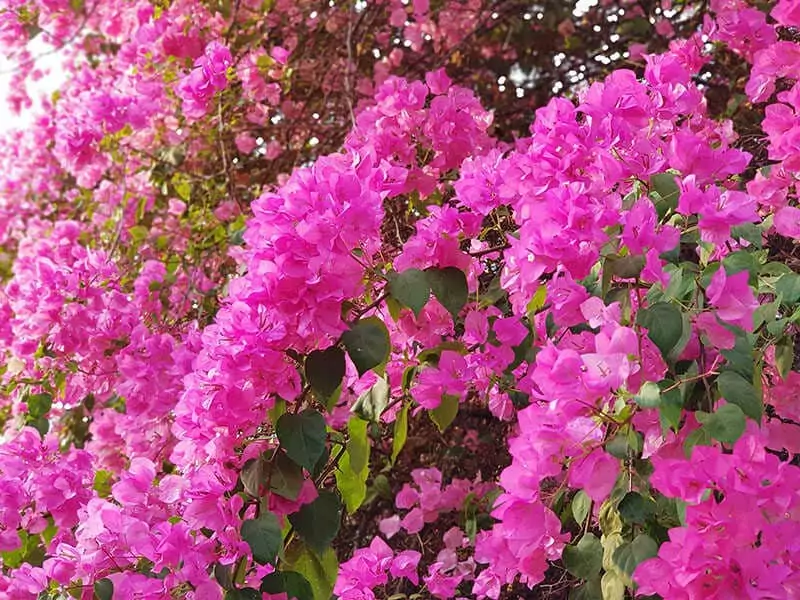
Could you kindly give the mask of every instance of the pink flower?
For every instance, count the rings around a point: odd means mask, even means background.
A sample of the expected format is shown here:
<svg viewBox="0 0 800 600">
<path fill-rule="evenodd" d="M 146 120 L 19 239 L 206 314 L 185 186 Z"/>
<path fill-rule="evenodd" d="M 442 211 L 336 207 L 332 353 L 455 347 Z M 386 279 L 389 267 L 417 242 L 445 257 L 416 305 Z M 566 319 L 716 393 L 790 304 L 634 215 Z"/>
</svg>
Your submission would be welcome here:
<svg viewBox="0 0 800 600">
<path fill-rule="evenodd" d="M 197 119 L 206 114 L 208 104 L 212 97 L 227 86 L 227 69 L 234 63 L 229 49 L 218 42 L 214 41 L 207 45 L 203 55 L 194 61 L 194 69 L 180 81 L 176 89 L 178 96 L 182 98 L 184 114 L 188 119 Z"/>
<path fill-rule="evenodd" d="M 795 0 L 779 0 L 770 15 L 777 21 L 783 25 L 789 27 L 800 27 L 800 6 Z"/>
<path fill-rule="evenodd" d="M 721 266 L 712 277 L 707 290 L 709 302 L 715 306 L 717 316 L 724 321 L 742 328 L 746 331 L 753 331 L 753 313 L 759 305 L 752 290 L 748 283 L 749 279 L 749 271 L 743 271 L 731 276 L 726 275 L 725 268 Z"/>
<path fill-rule="evenodd" d="M 570 485 L 583 489 L 590 498 L 599 503 L 607 498 L 615 483 L 620 471 L 620 461 L 609 455 L 603 450 L 598 448 L 590 452 L 588 456 L 576 458 L 570 467 L 569 478 Z"/>
<path fill-rule="evenodd" d="M 287 62 L 290 55 L 290 51 L 280 46 L 274 46 L 271 51 L 270 55 L 275 61 L 281 65 L 285 65 Z"/>
<path fill-rule="evenodd" d="M 418 564 L 421 558 L 421 553 L 411 550 L 407 550 L 398 554 L 393 560 L 390 569 L 391 576 L 397 578 L 404 577 L 417 586 L 419 582 L 419 578 L 417 570 Z"/>
<path fill-rule="evenodd" d="M 780 209 L 774 214 L 774 222 L 775 230 L 781 235 L 794 238 L 800 240 L 800 208 L 790 207 L 787 206 Z"/>
<path fill-rule="evenodd" d="M 448 77 L 444 68 L 437 69 L 437 71 L 426 73 L 425 80 L 431 93 L 435 95 L 439 95 L 446 94 L 451 85 L 451 79 Z"/>
</svg>

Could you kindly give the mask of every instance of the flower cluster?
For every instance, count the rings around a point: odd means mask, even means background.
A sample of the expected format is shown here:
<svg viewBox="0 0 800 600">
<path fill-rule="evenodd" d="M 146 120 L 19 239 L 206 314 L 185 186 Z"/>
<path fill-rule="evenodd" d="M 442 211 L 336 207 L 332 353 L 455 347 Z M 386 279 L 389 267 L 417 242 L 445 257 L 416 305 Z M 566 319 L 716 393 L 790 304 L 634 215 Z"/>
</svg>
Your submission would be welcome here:
<svg viewBox="0 0 800 600">
<path fill-rule="evenodd" d="M 514 129 L 515 117 L 493 109 L 479 69 L 464 77 L 472 39 L 491 29 L 481 60 L 527 64 L 514 30 L 492 29 L 520 7 L 510 3 L 487 15 L 478 1 L 385 0 L 378 8 L 285 0 L 206 4 L 195 2 L 16 2 L 0 14 L 0 43 L 26 65 L 29 34 L 62 46 L 70 77 L 18 141 L 25 155 L 0 155 L 0 596 L 22 600 L 60 597 L 319 600 L 415 597 L 498 599 L 548 580 L 554 563 L 575 595 L 620 600 L 626 593 L 674 598 L 771 598 L 800 596 L 800 470 L 800 374 L 795 354 L 800 327 L 800 281 L 795 250 L 800 237 L 800 81 L 800 13 L 792 0 L 757 8 L 744 0 L 713 0 L 677 10 L 664 0 L 655 16 L 626 2 L 611 22 L 654 30 L 661 52 L 633 45 L 625 57 L 639 69 L 619 68 L 540 104 L 526 134 Z M 342 524 L 359 520 L 363 504 L 378 506 L 377 538 L 336 543 Z M 346 40 L 339 56 L 309 56 L 305 33 Z M 563 48 L 574 47 L 577 23 L 567 20 L 552 28 Z M 501 452 L 474 451 L 476 420 Z M 519 20 L 538 36 L 549 16 L 532 11 Z M 365 44 L 352 38 L 371 30 L 374 63 Z M 424 59 L 426 52 L 447 57 L 448 70 Z M 21 90 L 10 99 L 17 108 L 32 103 Z M 444 448 L 445 457 L 404 447 Z M 26 66 L 20 81 L 40 75 Z"/>
</svg>

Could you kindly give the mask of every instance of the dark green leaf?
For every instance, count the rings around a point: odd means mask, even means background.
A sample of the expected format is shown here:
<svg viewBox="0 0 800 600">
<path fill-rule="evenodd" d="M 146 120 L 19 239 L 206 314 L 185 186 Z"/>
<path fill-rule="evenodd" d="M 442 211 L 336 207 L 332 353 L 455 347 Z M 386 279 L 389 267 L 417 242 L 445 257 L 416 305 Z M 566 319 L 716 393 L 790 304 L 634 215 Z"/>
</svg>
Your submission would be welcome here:
<svg viewBox="0 0 800 600">
<path fill-rule="evenodd" d="M 605 447 L 606 452 L 618 459 L 625 459 L 628 455 L 628 446 L 627 437 L 623 432 L 622 434 L 617 435 L 606 442 Z"/>
<path fill-rule="evenodd" d="M 33 419 L 37 419 L 46 416 L 49 412 L 52 406 L 52 395 L 48 393 L 37 393 L 39 394 L 28 395 L 23 398 L 26 403 L 28 408 L 28 413 Z"/>
<path fill-rule="evenodd" d="M 461 270 L 454 267 L 446 267 L 441 269 L 435 268 L 428 268 L 426 272 L 431 289 L 434 295 L 437 299 L 452 316 L 454 320 L 457 319 L 459 313 L 466 303 L 468 299 L 468 286 L 466 276 Z"/>
<path fill-rule="evenodd" d="M 48 432 L 50 427 L 50 421 L 45 417 L 40 417 L 31 421 L 29 424 L 33 427 L 44 437 Z"/>
<path fill-rule="evenodd" d="M 723 443 L 732 444 L 736 442 L 744 432 L 746 425 L 745 415 L 739 406 L 728 403 L 718 408 L 712 413 L 696 412 L 695 415 L 698 420 L 711 437 Z"/>
<path fill-rule="evenodd" d="M 609 270 L 611 274 L 622 279 L 633 279 L 638 277 L 641 273 L 645 265 L 645 257 L 641 255 L 629 255 L 623 257 L 609 256 L 605 262 L 604 271 Z"/>
<path fill-rule="evenodd" d="M 720 374 L 717 380 L 718 387 L 721 394 L 728 402 L 737 405 L 745 415 L 753 419 L 757 422 L 760 422 L 763 410 L 762 399 L 751 382 L 745 379 L 737 373 L 731 371 L 727 371 Z"/>
<path fill-rule="evenodd" d="M 340 526 L 342 506 L 338 496 L 334 493 L 327 490 L 320 490 L 318 496 L 312 503 L 304 505 L 297 513 L 290 515 L 289 520 L 297 532 L 309 546 L 319 554 L 322 554 L 329 544 L 335 539 Z"/>
<path fill-rule="evenodd" d="M 305 376 L 312 389 L 325 398 L 330 397 L 340 386 L 344 377 L 346 369 L 345 353 L 341 348 L 334 346 L 325 350 L 310 352 L 305 361 Z"/>
<path fill-rule="evenodd" d="M 389 279 L 389 290 L 392 296 L 404 305 L 411 309 L 417 317 L 427 303 L 430 297 L 431 291 L 428 275 L 421 270 L 412 268 L 404 271 L 398 274 L 392 274 Z"/>
<path fill-rule="evenodd" d="M 621 546 L 614 551 L 612 559 L 614 564 L 620 568 L 624 573 L 630 577 L 641 562 L 654 557 L 658 554 L 658 546 L 656 542 L 646 534 L 639 534 L 631 543 L 627 543 Z"/>
<path fill-rule="evenodd" d="M 260 564 L 272 563 L 275 559 L 282 546 L 282 538 L 281 527 L 276 516 L 270 512 L 262 512 L 258 518 L 246 520 L 242 523 L 241 532 L 242 539 L 248 544 L 252 552 L 254 560 Z"/>
<path fill-rule="evenodd" d="M 267 475 L 269 472 L 270 466 L 266 455 L 263 454 L 256 458 L 248 460 L 243 466 L 241 471 L 240 476 L 244 490 L 253 497 L 260 497 L 267 480 Z"/>
<path fill-rule="evenodd" d="M 388 405 L 390 394 L 390 387 L 386 379 L 379 376 L 375 383 L 365 392 L 361 395 L 353 406 L 352 411 L 366 421 L 374 422 L 378 422 L 382 414 Z"/>
<path fill-rule="evenodd" d="M 571 589 L 567 600 L 603 600 L 600 577 L 595 577 Z"/>
<path fill-rule="evenodd" d="M 592 533 L 586 533 L 575 546 L 565 546 L 562 556 L 565 568 L 573 575 L 581 579 L 590 579 L 599 574 L 601 567 L 602 569 L 603 549 L 601 543 Z"/>
<path fill-rule="evenodd" d="M 293 461 L 280 449 L 276 454 L 271 464 L 271 468 L 269 477 L 270 485 L 270 489 L 274 492 L 290 500 L 296 500 L 300 492 L 304 479 L 301 467 Z"/>
<path fill-rule="evenodd" d="M 262 600 L 262 596 L 261 592 L 253 588 L 247 587 L 246 588 L 232 589 L 226 592 L 225 600 Z"/>
<path fill-rule="evenodd" d="M 297 414 L 285 413 L 278 420 L 276 427 L 276 432 L 281 445 L 287 454 L 294 462 L 312 472 L 317 461 L 325 450 L 326 432 L 325 418 L 317 410 L 308 409 Z"/>
<path fill-rule="evenodd" d="M 276 571 L 264 577 L 259 590 L 263 593 L 275 594 L 286 593 L 288 600 L 314 600 L 313 592 L 310 584 L 306 578 L 299 573 L 292 571 Z"/>
<path fill-rule="evenodd" d="M 683 318 L 680 310 L 672 304 L 661 302 L 653 305 L 638 312 L 638 323 L 648 329 L 648 335 L 653 342 L 661 351 L 666 358 L 676 346 L 683 335 Z"/>
<path fill-rule="evenodd" d="M 342 340 L 360 376 L 383 363 L 390 357 L 391 346 L 389 333 L 384 323 L 378 317 L 370 317 L 360 320 L 349 330 L 343 334 Z"/>
<path fill-rule="evenodd" d="M 98 600 L 112 600 L 114 589 L 113 582 L 106 577 L 95 582 L 93 587 L 94 593 L 97 596 Z"/>
<path fill-rule="evenodd" d="M 640 494 L 636 492 L 628 492 L 625 496 L 619 503 L 618 510 L 623 520 L 628 523 L 643 524 L 654 515 L 656 506 L 655 502 L 645 498 Z"/>
<path fill-rule="evenodd" d="M 224 565 L 220 563 L 215 563 L 213 571 L 215 579 L 223 589 L 228 590 L 232 589 L 234 584 L 233 585 L 232 565 Z"/>
<path fill-rule="evenodd" d="M 327 465 L 330 458 L 330 453 L 327 447 L 315 465 L 311 475 L 313 479 L 317 479 L 321 474 Z"/>
<path fill-rule="evenodd" d="M 440 432 L 445 431 L 453 421 L 458 413 L 459 403 L 459 397 L 454 395 L 444 394 L 442 398 L 439 406 L 433 409 L 429 410 L 430 417 L 437 426 Z"/>
<path fill-rule="evenodd" d="M 659 218 L 663 218 L 670 209 L 674 209 L 678 203 L 680 192 L 675 175 L 670 173 L 661 173 L 653 175 L 650 179 L 650 189 L 658 195 L 654 200 L 654 204 L 658 214 Z"/>
</svg>

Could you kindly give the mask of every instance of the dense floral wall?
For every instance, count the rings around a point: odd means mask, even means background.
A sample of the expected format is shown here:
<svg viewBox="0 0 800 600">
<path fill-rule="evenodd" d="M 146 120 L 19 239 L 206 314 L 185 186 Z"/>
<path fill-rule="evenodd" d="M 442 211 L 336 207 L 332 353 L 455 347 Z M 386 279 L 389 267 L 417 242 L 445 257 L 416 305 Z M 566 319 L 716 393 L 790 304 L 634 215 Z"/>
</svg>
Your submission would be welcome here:
<svg viewBox="0 0 800 600">
<path fill-rule="evenodd" d="M 800 318 L 800 113 L 800 3 L 733 0 L 572 3 L 511 0 L 201 1 L 2 0 L 0 41 L 15 68 L 9 102 L 33 121 L 4 135 L 0 154 L 0 597 L 14 599 L 98 598 L 283 599 L 562 598 L 767 599 L 800 598 L 800 364 L 797 358 Z M 37 108 L 25 90 L 43 74 L 28 47 L 35 38 L 63 60 L 66 84 Z"/>
</svg>

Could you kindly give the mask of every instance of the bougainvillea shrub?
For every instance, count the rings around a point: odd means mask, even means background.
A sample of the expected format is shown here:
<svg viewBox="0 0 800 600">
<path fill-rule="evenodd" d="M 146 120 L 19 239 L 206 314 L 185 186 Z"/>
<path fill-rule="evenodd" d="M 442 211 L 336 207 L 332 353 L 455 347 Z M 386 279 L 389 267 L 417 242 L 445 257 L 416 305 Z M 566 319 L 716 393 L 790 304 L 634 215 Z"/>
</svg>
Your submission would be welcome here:
<svg viewBox="0 0 800 600">
<path fill-rule="evenodd" d="M 8 100 L 31 124 L 6 133 L 0 154 L 0 597 L 12 599 L 286 599 L 558 598 L 562 599 L 800 599 L 800 207 L 800 3 L 733 0 L 530 4 L 473 0 L 345 2 L 2 0 L 0 42 L 16 68 Z M 37 107 L 25 90 L 44 75 L 28 47 L 33 38 L 60 54 L 67 82 Z"/>
</svg>

